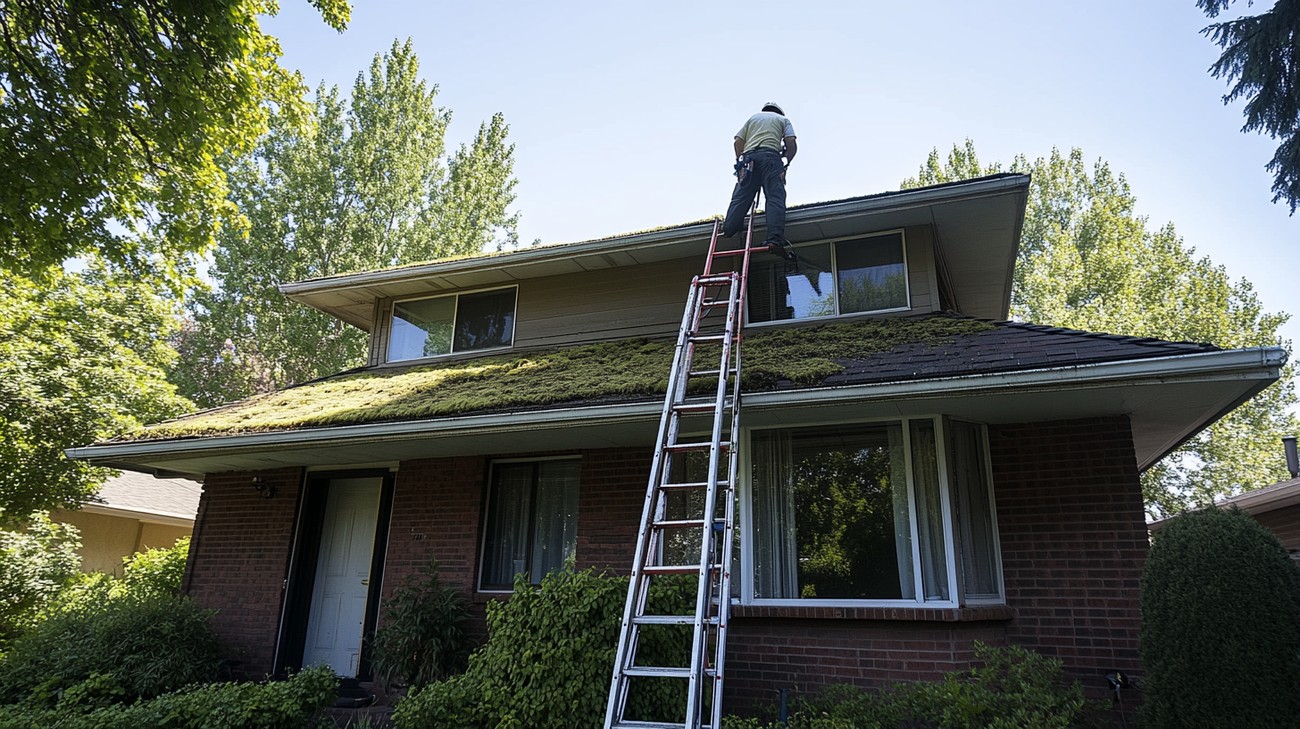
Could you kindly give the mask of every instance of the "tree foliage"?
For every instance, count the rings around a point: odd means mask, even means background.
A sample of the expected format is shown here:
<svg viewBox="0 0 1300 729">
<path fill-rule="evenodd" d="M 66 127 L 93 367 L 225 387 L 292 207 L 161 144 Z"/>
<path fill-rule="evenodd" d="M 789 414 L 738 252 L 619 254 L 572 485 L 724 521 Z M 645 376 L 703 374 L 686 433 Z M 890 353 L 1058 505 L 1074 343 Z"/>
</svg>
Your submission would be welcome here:
<svg viewBox="0 0 1300 729">
<path fill-rule="evenodd" d="M 230 171 L 231 198 L 250 220 L 247 230 L 223 230 L 209 270 L 216 286 L 196 293 L 190 308 L 192 320 L 177 344 L 187 355 L 174 378 L 199 404 L 212 405 L 361 365 L 366 344 L 364 333 L 336 319 L 286 300 L 276 286 L 287 282 L 479 252 L 493 240 L 514 242 L 517 218 L 505 210 L 514 201 L 513 146 L 507 143 L 508 128 L 500 113 L 481 125 L 474 141 L 449 154 L 444 143 L 452 112 L 436 105 L 437 88 L 420 80 L 418 60 L 409 40 L 376 57 L 367 72 L 358 75 L 349 101 L 335 88 L 317 88 L 310 124 L 296 125 L 279 116 L 253 152 L 237 160 Z"/>
<path fill-rule="evenodd" d="M 164 274 L 212 242 L 221 216 L 233 213 L 218 157 L 248 149 L 267 127 L 268 103 L 292 110 L 301 105 L 301 80 L 278 65 L 279 42 L 259 30 L 258 15 L 276 13 L 276 0 L 76 2 L 65 0 L 6 0 L 0 4 L 0 190 L 0 266 L 31 277 L 72 257 L 96 253 L 118 266 L 160 270 Z M 311 0 L 330 26 L 342 31 L 351 11 L 345 0 Z M 139 234 L 146 226 L 151 232 L 147 241 Z"/>
<path fill-rule="evenodd" d="M 1266 168 L 1274 174 L 1273 202 L 1286 201 L 1293 215 L 1300 204 L 1300 52 L 1300 1 L 1280 0 L 1267 12 L 1210 25 L 1202 31 L 1224 51 L 1209 70 L 1214 77 L 1227 80 L 1231 87 L 1223 99 L 1225 104 L 1245 98 L 1245 124 L 1242 130 L 1264 132 L 1281 142 Z M 1197 4 L 1210 18 L 1218 18 L 1235 0 L 1197 0 Z"/>
<path fill-rule="evenodd" d="M 165 371 L 175 354 L 165 341 L 175 315 L 173 303 L 159 296 L 149 284 L 94 264 L 80 274 L 53 267 L 40 282 L 0 269 L 0 515 L 18 516 L 55 507 L 76 507 L 110 472 L 63 456 L 66 448 L 86 445 L 176 414 L 190 406 L 165 379 Z"/>
<path fill-rule="evenodd" d="M 1023 155 L 1016 157 L 1010 171 L 1033 174 L 1012 294 L 1012 316 L 1031 322 L 1107 333 L 1209 343 L 1226 348 L 1288 345 L 1277 332 L 1289 315 L 1265 312 L 1248 280 L 1231 281 L 1225 269 L 1186 246 L 1171 222 L 1151 231 L 1147 218 L 1136 213 L 1136 200 L 1126 179 L 1101 160 L 1089 166 L 1078 148 L 1064 154 L 1054 148 L 1049 156 L 1030 161 Z M 1154 512 L 1171 512 L 1224 495 L 1268 485 L 1287 477 L 1277 453 L 1279 440 L 1300 426 L 1287 410 L 1296 402 L 1290 369 L 1281 381 L 1263 391 L 1149 469 L 1143 476 L 1147 507 Z M 916 177 L 903 182 L 905 188 L 946 182 L 999 171 L 1001 165 L 982 165 L 969 139 L 942 161 L 935 150 Z"/>
</svg>

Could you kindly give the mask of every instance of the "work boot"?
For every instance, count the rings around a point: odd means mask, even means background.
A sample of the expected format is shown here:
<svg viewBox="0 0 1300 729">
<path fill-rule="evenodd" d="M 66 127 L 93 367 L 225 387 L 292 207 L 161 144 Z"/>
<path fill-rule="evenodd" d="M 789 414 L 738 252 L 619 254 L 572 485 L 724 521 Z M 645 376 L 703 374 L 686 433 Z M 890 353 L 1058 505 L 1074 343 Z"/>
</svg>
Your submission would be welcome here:
<svg viewBox="0 0 1300 729">
<path fill-rule="evenodd" d="M 767 242 L 768 249 L 781 256 L 788 262 L 793 263 L 797 261 L 797 256 L 793 247 L 788 241 L 782 238 L 770 239 Z"/>
</svg>

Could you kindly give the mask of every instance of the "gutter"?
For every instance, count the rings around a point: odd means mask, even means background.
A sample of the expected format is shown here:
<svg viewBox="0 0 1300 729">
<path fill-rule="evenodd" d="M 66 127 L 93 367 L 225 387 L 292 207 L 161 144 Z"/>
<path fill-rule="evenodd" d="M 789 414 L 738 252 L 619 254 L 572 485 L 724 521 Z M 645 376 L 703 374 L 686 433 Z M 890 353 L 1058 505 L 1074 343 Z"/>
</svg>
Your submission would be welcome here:
<svg viewBox="0 0 1300 729">
<path fill-rule="evenodd" d="M 78 510 L 83 512 L 110 516 L 131 518 L 146 523 L 180 527 L 193 527 L 195 519 L 194 515 L 187 516 L 175 514 L 146 511 L 105 505 L 88 503 L 81 506 Z"/>
<path fill-rule="evenodd" d="M 546 245 L 498 256 L 483 256 L 422 264 L 400 268 L 335 276 L 281 284 L 277 289 L 287 297 L 330 291 L 352 289 L 435 275 L 443 275 L 511 265 L 521 265 L 624 250 L 630 248 L 645 249 L 707 237 L 711 233 L 712 220 L 685 226 L 578 243 Z M 829 203 L 817 203 L 787 212 L 787 224 L 815 221 L 819 222 L 872 213 L 903 210 L 931 205 L 939 202 L 950 203 L 995 196 L 1019 188 L 1028 188 L 1029 175 L 1018 175 L 961 184 L 918 189 Z"/>
<path fill-rule="evenodd" d="M 755 393 L 744 396 L 746 409 L 768 410 L 794 406 L 837 405 L 849 400 L 863 402 L 985 394 L 1004 390 L 1049 391 L 1095 388 L 1113 383 L 1136 384 L 1162 384 L 1222 375 L 1221 379 L 1257 380 L 1265 377 L 1278 378 L 1287 352 L 1278 346 L 1244 349 L 1000 373 Z M 444 433 L 474 435 L 547 429 L 563 425 L 598 426 L 655 420 L 663 410 L 661 398 L 641 402 L 462 416 L 423 420 L 322 427 L 300 430 L 89 445 L 64 450 L 67 457 L 102 465 L 116 465 L 128 459 L 186 455 L 209 456 L 225 452 L 245 453 L 277 449 L 288 445 L 320 447 L 343 442 L 350 444 L 418 439 Z"/>
</svg>

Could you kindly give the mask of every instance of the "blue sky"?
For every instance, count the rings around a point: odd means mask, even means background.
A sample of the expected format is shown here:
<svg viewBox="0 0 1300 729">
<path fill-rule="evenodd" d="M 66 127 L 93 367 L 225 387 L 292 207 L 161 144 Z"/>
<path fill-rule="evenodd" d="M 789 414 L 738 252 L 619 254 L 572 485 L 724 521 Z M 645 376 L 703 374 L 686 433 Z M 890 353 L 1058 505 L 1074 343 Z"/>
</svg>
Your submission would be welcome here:
<svg viewBox="0 0 1300 729">
<path fill-rule="evenodd" d="M 352 25 L 341 35 L 326 27 L 305 0 L 282 0 L 282 12 L 263 26 L 282 40 L 285 66 L 300 70 L 311 87 L 322 81 L 350 89 L 354 77 L 396 39 L 413 38 L 425 79 L 440 86 L 439 102 L 454 112 L 449 142 L 464 143 L 495 111 L 504 113 L 516 151 L 521 241 L 570 242 L 694 220 L 723 212 L 731 186 L 731 137 L 742 121 L 768 99 L 782 102 L 800 137 L 799 155 L 789 175 L 789 202 L 797 204 L 895 190 L 937 146 L 942 152 L 970 137 L 986 163 L 1080 147 L 1088 160 L 1104 159 L 1126 176 L 1151 229 L 1172 221 L 1187 245 L 1255 285 L 1266 311 L 1300 313 L 1295 289 L 1299 219 L 1271 201 L 1271 176 L 1263 169 L 1277 144 L 1267 137 L 1241 133 L 1241 105 L 1222 105 L 1226 85 L 1205 72 L 1219 50 L 1198 32 L 1209 22 L 1192 0 L 929 2 L 551 2 L 354 2 Z M 1300 341 L 1300 319 L 1283 329 L 1286 339 Z"/>
</svg>

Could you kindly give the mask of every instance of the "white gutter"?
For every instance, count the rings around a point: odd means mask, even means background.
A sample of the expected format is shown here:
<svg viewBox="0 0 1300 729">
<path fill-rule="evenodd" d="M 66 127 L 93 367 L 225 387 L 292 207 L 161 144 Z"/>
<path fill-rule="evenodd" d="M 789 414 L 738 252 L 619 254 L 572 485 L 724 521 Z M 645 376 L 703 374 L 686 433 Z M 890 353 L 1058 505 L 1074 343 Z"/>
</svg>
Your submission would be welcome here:
<svg viewBox="0 0 1300 729">
<path fill-rule="evenodd" d="M 756 393 L 745 395 L 745 408 L 766 410 L 792 406 L 841 404 L 849 400 L 864 402 L 982 394 L 1011 389 L 1019 392 L 1089 388 L 1119 382 L 1127 384 L 1164 384 L 1219 374 L 1242 379 L 1276 378 L 1287 357 L 1282 347 L 1256 348 L 1000 373 Z M 656 419 L 661 412 L 663 403 L 657 398 L 651 401 L 536 411 L 522 411 L 396 422 L 324 427 L 290 431 L 103 444 L 66 449 L 67 457 L 97 463 L 164 456 L 212 455 L 225 451 L 249 452 L 304 445 L 319 447 L 335 444 L 418 439 L 451 432 L 468 435 L 547 429 L 564 424 L 596 426 Z"/>
<path fill-rule="evenodd" d="M 366 287 L 434 275 L 445 275 L 507 265 L 514 266 L 625 250 L 629 248 L 643 249 L 707 237 L 711 231 L 712 221 L 691 225 L 578 243 L 545 245 L 502 255 L 482 256 L 421 264 L 398 268 L 320 278 L 278 285 L 279 291 L 287 296 Z M 949 203 L 993 196 L 1017 188 L 1027 188 L 1029 176 L 1022 175 L 932 188 L 924 188 L 823 204 L 817 203 L 788 212 L 787 225 L 810 221 L 827 221 L 872 213 L 898 211 L 940 203 Z"/>
</svg>

